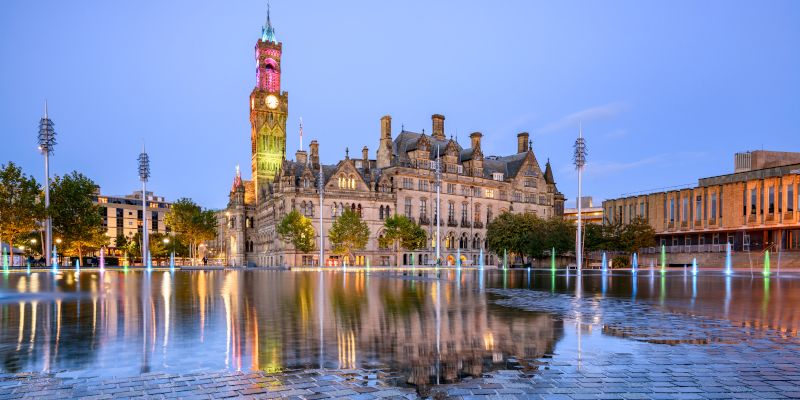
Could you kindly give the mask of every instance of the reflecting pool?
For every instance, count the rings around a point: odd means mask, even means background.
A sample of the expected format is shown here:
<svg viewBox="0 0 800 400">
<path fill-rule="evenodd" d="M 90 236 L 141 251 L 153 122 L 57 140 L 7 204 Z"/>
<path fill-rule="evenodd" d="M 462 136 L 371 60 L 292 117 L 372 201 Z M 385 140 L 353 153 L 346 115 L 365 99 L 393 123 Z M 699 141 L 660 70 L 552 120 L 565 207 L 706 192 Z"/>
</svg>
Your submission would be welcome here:
<svg viewBox="0 0 800 400">
<path fill-rule="evenodd" d="M 0 278 L 0 372 L 70 371 L 119 376 L 155 371 L 178 372 L 213 369 L 281 371 L 294 368 L 379 369 L 396 374 L 399 382 L 422 385 L 451 382 L 497 369 L 537 370 L 540 360 L 556 354 L 587 351 L 586 346 L 625 349 L 638 329 L 648 328 L 649 315 L 625 325 L 630 305 L 645 305 L 666 315 L 698 316 L 776 332 L 794 340 L 800 319 L 800 279 L 790 276 L 771 278 L 746 275 L 726 277 L 721 273 L 693 274 L 675 270 L 663 275 L 643 269 L 636 274 L 586 272 L 581 276 L 538 270 L 483 271 L 467 270 L 366 272 L 361 270 L 292 272 L 263 270 L 118 272 L 75 271 L 11 273 Z M 538 295 L 523 309 L 495 304 L 527 293 Z M 616 315 L 613 326 L 602 319 Z M 652 324 L 669 324 L 655 318 Z M 593 307 L 600 311 L 589 317 Z"/>
</svg>

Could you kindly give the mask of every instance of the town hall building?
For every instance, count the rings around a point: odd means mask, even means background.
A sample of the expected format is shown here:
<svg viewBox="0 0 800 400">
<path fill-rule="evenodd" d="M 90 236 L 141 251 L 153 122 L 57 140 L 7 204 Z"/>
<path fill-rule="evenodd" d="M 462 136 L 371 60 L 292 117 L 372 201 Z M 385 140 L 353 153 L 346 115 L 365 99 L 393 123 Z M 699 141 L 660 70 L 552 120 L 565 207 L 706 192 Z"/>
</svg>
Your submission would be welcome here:
<svg viewBox="0 0 800 400">
<path fill-rule="evenodd" d="M 280 86 L 282 43 L 278 42 L 269 16 L 255 47 L 257 83 L 250 96 L 251 148 L 252 181 L 243 180 L 238 169 L 231 189 L 227 208 L 218 212 L 219 226 L 215 247 L 226 265 L 268 266 L 320 266 L 318 249 L 310 253 L 299 252 L 277 235 L 276 228 L 286 214 L 295 209 L 312 220 L 319 244 L 319 218 L 321 212 L 324 237 L 324 265 L 397 265 L 394 250 L 380 246 L 385 218 L 398 214 L 405 215 L 420 225 L 427 234 L 426 247 L 401 253 L 400 265 L 430 265 L 435 263 L 436 245 L 440 246 L 442 264 L 454 265 L 459 254 L 465 265 L 478 265 L 480 254 L 484 254 L 486 264 L 497 264 L 500 260 L 486 249 L 486 229 L 489 222 L 503 212 L 533 213 L 544 218 L 563 215 L 565 197 L 558 191 L 549 160 L 543 169 L 535 156 L 528 132 L 516 134 L 516 153 L 502 156 L 484 155 L 481 145 L 483 134 L 477 131 L 470 134 L 468 143 L 462 144 L 446 133 L 444 115 L 432 114 L 430 132 L 393 131 L 391 115 L 381 117 L 376 132 L 378 147 L 373 158 L 365 145 L 359 154 L 344 153 L 344 158 L 333 164 L 323 164 L 320 159 L 320 142 L 312 140 L 307 151 L 298 149 L 292 161 L 286 157 L 286 128 L 289 98 Z M 357 212 L 368 225 L 371 233 L 368 245 L 351 260 L 331 252 L 326 233 L 333 222 L 347 209 Z M 440 215 L 436 215 L 437 163 L 440 171 Z M 440 238 L 436 237 L 436 219 L 440 225 Z M 323 192 L 323 201 L 320 206 L 320 185 Z"/>
</svg>

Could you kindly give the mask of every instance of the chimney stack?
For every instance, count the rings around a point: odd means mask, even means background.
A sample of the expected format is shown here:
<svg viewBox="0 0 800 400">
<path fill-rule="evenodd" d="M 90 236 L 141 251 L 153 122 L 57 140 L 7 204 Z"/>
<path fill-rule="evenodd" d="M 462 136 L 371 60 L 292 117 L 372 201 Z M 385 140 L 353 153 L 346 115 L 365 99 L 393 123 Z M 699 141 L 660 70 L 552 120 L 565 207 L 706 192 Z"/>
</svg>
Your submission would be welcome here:
<svg viewBox="0 0 800 400">
<path fill-rule="evenodd" d="M 310 151 L 310 159 L 311 163 L 315 169 L 319 167 L 320 162 L 319 157 L 319 145 L 317 141 L 318 140 L 312 140 L 309 145 Z"/>
<path fill-rule="evenodd" d="M 382 139 L 387 138 L 391 140 L 391 117 L 390 115 L 386 115 L 382 117 L 381 118 L 381 137 Z"/>
<path fill-rule="evenodd" d="M 471 142 L 471 146 L 473 150 L 480 148 L 482 135 L 480 132 L 473 132 L 470 136 Z"/>
<path fill-rule="evenodd" d="M 376 162 L 377 168 L 385 168 L 391 166 L 392 153 L 393 147 L 392 147 L 391 124 L 391 116 L 387 115 L 381 117 L 381 135 L 376 157 Z"/>
<path fill-rule="evenodd" d="M 522 132 L 517 135 L 518 143 L 518 149 L 517 153 L 520 153 L 527 152 L 529 147 L 529 133 L 527 132 Z"/>
<path fill-rule="evenodd" d="M 445 117 L 440 114 L 434 114 L 431 116 L 432 120 L 432 136 L 437 139 L 442 140 L 446 139 L 444 131 L 444 123 Z"/>
<path fill-rule="evenodd" d="M 295 157 L 295 161 L 299 164 L 304 165 L 308 163 L 308 155 L 306 151 L 302 150 L 298 150 L 296 153 Z"/>
</svg>

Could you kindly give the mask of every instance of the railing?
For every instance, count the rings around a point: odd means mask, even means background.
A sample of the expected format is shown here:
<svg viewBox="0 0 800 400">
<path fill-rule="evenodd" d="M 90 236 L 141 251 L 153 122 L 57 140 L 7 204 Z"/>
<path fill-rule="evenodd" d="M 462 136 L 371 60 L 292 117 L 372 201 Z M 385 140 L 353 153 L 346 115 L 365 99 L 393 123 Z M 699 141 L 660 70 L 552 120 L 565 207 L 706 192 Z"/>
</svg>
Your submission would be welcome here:
<svg viewBox="0 0 800 400">
<path fill-rule="evenodd" d="M 477 229 L 482 229 L 484 228 L 484 224 L 480 221 L 477 221 L 473 222 L 473 227 Z"/>
<path fill-rule="evenodd" d="M 458 225 L 457 221 L 454 219 L 448 219 L 447 224 L 448 227 L 457 227 Z"/>
<path fill-rule="evenodd" d="M 430 224 L 430 220 L 428 217 L 424 216 L 420 216 L 419 219 L 419 224 L 422 225 L 428 225 Z"/>
<path fill-rule="evenodd" d="M 470 222 L 465 220 L 462 220 L 461 223 L 461 227 L 464 228 L 470 228 L 471 226 Z"/>
</svg>

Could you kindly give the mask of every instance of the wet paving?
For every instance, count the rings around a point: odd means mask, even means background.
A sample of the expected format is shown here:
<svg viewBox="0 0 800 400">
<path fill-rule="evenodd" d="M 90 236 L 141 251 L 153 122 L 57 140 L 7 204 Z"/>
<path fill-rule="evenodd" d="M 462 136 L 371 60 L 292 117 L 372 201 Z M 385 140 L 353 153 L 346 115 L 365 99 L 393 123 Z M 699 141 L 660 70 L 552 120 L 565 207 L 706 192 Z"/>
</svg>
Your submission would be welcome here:
<svg viewBox="0 0 800 400">
<path fill-rule="evenodd" d="M 449 397 L 493 396 L 515 398 L 618 398 L 623 399 L 800 398 L 800 342 L 797 337 L 800 277 L 789 274 L 771 278 L 739 272 L 730 278 L 716 272 L 701 272 L 698 276 L 679 270 L 662 274 L 657 271 L 570 274 L 531 270 L 493 271 L 462 270 L 370 272 L 355 270 L 347 272 L 212 271 L 131 273 L 110 272 L 8 274 L 0 286 L 0 369 L 0 399 L 27 397 L 165 398 L 280 397 L 314 398 Z"/>
</svg>

